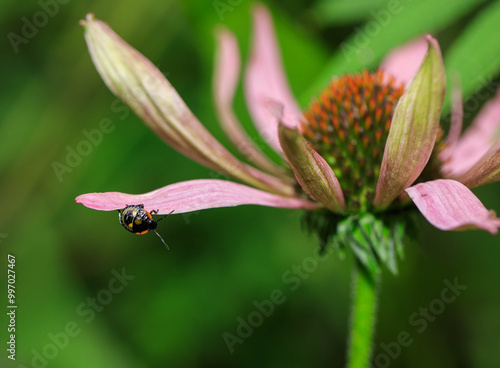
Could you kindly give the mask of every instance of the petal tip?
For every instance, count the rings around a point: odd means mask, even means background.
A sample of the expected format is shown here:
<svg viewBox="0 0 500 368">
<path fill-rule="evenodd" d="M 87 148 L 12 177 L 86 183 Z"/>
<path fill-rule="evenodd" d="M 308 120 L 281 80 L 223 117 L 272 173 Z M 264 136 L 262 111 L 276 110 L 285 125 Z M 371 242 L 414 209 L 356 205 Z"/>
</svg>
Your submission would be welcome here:
<svg viewBox="0 0 500 368">
<path fill-rule="evenodd" d="M 429 42 L 433 42 L 437 40 L 430 34 L 425 34 L 424 38 L 425 36 L 425 39 Z"/>
<path fill-rule="evenodd" d="M 222 39 L 226 38 L 231 35 L 232 35 L 231 31 L 228 30 L 225 26 L 221 25 L 216 25 L 214 28 L 214 33 L 217 38 Z"/>
<path fill-rule="evenodd" d="M 75 202 L 78 204 L 82 204 L 83 203 L 82 201 L 84 198 L 85 194 L 81 194 L 83 195 L 80 195 L 75 198 Z"/>
<path fill-rule="evenodd" d="M 496 217 L 494 211 L 488 211 L 481 202 L 469 189 L 459 182 L 447 179 L 439 179 L 437 180 L 418 184 L 405 190 L 425 218 L 434 226 L 439 229 L 446 231 L 454 230 L 481 229 L 487 231 L 494 235 L 498 233 L 498 229 L 500 226 L 500 219 Z"/>
<path fill-rule="evenodd" d="M 259 2 L 253 4 L 251 10 L 254 15 L 262 15 L 269 14 L 269 11 L 267 7 L 263 4 Z"/>
<path fill-rule="evenodd" d="M 431 35 L 430 34 L 426 34 L 425 37 L 425 39 L 427 42 L 429 49 L 432 47 L 437 54 L 440 60 L 442 61 L 441 48 L 440 48 L 438 40 Z"/>
<path fill-rule="evenodd" d="M 88 26 L 89 24 L 90 23 L 96 20 L 94 13 L 87 13 L 87 14 L 84 20 L 80 20 L 78 24 L 84 27 Z"/>
</svg>

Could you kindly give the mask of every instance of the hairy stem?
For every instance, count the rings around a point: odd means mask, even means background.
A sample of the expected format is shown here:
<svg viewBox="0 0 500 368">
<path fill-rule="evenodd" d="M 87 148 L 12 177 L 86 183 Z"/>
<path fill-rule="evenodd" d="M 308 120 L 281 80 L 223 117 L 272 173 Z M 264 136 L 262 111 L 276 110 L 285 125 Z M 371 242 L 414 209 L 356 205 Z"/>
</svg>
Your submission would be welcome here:
<svg viewBox="0 0 500 368">
<path fill-rule="evenodd" d="M 372 343 L 375 327 L 377 304 L 377 295 L 380 277 L 378 273 L 374 274 L 369 271 L 357 261 L 352 276 L 352 303 L 350 333 L 350 337 L 348 351 L 348 368 L 365 368 L 370 366 L 372 350 Z"/>
</svg>

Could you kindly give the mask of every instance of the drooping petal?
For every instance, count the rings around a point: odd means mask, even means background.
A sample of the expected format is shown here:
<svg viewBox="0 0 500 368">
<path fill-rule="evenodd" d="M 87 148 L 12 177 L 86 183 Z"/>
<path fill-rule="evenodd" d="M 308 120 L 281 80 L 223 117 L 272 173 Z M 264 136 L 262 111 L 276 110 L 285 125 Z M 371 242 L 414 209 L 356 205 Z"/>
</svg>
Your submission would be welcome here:
<svg viewBox="0 0 500 368">
<path fill-rule="evenodd" d="M 301 110 L 291 92 L 283 68 L 278 44 L 274 32 L 271 16 L 265 5 L 257 4 L 254 10 L 254 25 L 251 58 L 247 67 L 245 77 L 245 94 L 250 113 L 256 125 L 262 136 L 277 152 L 281 152 L 278 136 L 278 123 L 268 104 L 270 100 L 275 100 L 284 106 L 283 122 L 290 127 L 298 126 L 301 115 Z"/>
<path fill-rule="evenodd" d="M 444 164 L 449 161 L 449 160 L 452 155 L 461 133 L 463 124 L 463 102 L 461 86 L 458 76 L 453 79 L 451 91 L 451 121 L 449 130 L 444 147 L 439 154 L 440 161 Z M 441 168 L 444 177 L 448 177 L 447 173 L 443 166 Z"/>
<path fill-rule="evenodd" d="M 239 77 L 240 67 L 241 61 L 236 38 L 230 31 L 221 28 L 217 33 L 218 48 L 216 58 L 213 85 L 215 103 L 219 119 L 224 130 L 235 146 L 240 152 L 252 162 L 264 169 L 276 175 L 282 175 L 283 171 L 271 160 L 255 144 L 250 138 L 241 125 L 232 108 L 233 100 Z"/>
<path fill-rule="evenodd" d="M 415 181 L 427 163 L 434 147 L 439 126 L 440 115 L 443 104 L 446 87 L 445 71 L 439 46 L 436 40 L 430 36 L 426 36 L 429 46 L 428 51 L 417 73 L 405 90 L 395 110 L 385 148 L 376 190 L 374 205 L 379 209 L 386 208 L 401 192 Z"/>
<path fill-rule="evenodd" d="M 469 171 L 483 158 L 488 159 L 487 154 L 495 143 L 500 141 L 500 88 L 496 95 L 492 100 L 488 101 L 471 125 L 457 143 L 451 149 L 447 156 L 448 160 L 443 163 L 443 172 L 448 176 L 452 178 L 459 178 Z"/>
<path fill-rule="evenodd" d="M 498 141 L 476 164 L 464 174 L 458 177 L 458 180 L 470 188 L 479 186 L 500 180 L 500 137 L 497 137 Z"/>
<path fill-rule="evenodd" d="M 451 147 L 455 145 L 458 141 L 461 133 L 463 122 L 463 102 L 461 86 L 459 81 L 454 81 L 451 92 L 452 107 L 451 118 L 451 123 L 449 132 L 446 141 L 447 145 Z"/>
<path fill-rule="evenodd" d="M 311 148 L 302 136 L 297 129 L 288 128 L 281 124 L 279 125 L 279 137 L 283 151 L 290 164 L 301 187 L 312 197 L 334 212 L 341 213 L 345 211 L 345 202 L 342 190 L 338 180 L 333 171 L 325 160 L 315 151 Z"/>
<path fill-rule="evenodd" d="M 434 226 L 442 230 L 458 230 L 470 228 L 476 228 L 483 229 L 493 234 L 497 233 L 500 226 L 500 219 L 495 216 L 493 212 L 487 210 L 478 198 L 464 185 L 454 180 L 446 179 L 441 179 L 422 183 L 406 189 L 407 193 L 427 220 Z"/>
<path fill-rule="evenodd" d="M 108 26 L 89 14 L 83 24 L 85 28 L 85 36 L 94 64 L 105 82 L 112 92 L 120 98 L 160 137 L 182 153 L 212 169 L 226 173 L 242 181 L 261 188 L 283 194 L 292 195 L 293 191 L 291 185 L 242 163 L 226 150 L 206 129 L 197 119 L 161 72 L 146 58 L 123 40 Z"/>
<path fill-rule="evenodd" d="M 381 64 L 380 69 L 386 71 L 388 75 L 392 75 L 396 80 L 396 81 L 407 85 L 417 72 L 425 56 L 428 49 L 428 43 L 425 37 L 421 37 L 394 50 L 389 54 Z"/>
<path fill-rule="evenodd" d="M 242 205 L 256 205 L 274 207 L 300 209 L 316 209 L 317 204 L 301 199 L 279 196 L 240 184 L 222 180 L 201 179 L 175 183 L 145 194 L 136 195 L 117 192 L 91 193 L 81 195 L 76 198 L 76 202 L 80 203 L 89 208 L 97 210 L 108 211 L 121 209 L 129 205 L 144 204 L 146 211 L 157 210 L 159 214 L 168 214 L 173 210 L 175 214 L 195 211 L 212 208 L 227 207 Z"/>
</svg>

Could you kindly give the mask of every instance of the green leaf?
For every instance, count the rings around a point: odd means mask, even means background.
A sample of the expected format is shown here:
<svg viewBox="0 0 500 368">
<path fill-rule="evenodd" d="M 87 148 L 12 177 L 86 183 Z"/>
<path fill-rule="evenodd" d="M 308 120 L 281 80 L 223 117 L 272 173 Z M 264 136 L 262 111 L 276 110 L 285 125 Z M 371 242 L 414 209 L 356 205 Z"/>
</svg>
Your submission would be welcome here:
<svg viewBox="0 0 500 368">
<path fill-rule="evenodd" d="M 317 95 L 331 79 L 333 75 L 339 75 L 353 72 L 368 68 L 376 68 L 385 55 L 396 47 L 426 33 L 435 33 L 442 30 L 468 13 L 486 0 L 426 0 L 416 1 L 407 0 L 399 2 L 399 6 L 379 10 L 377 16 L 373 16 L 352 35 L 339 46 L 339 51 L 335 53 L 312 85 L 301 97 L 301 102 L 308 102 L 312 96 Z M 391 4 L 398 4 L 394 0 Z"/>
<path fill-rule="evenodd" d="M 497 75 L 500 69 L 500 40 L 499 36 L 500 18 L 500 2 L 497 1 L 492 4 L 481 11 L 458 38 L 450 48 L 445 56 L 445 66 L 448 74 L 457 72 L 460 76 L 464 96 L 468 96 L 478 92 L 482 88 L 486 87 L 489 82 Z M 448 97 L 445 103 L 445 110 L 449 109 L 450 101 Z M 475 103 L 473 109 L 477 108 Z M 446 96 L 450 96 L 449 92 Z"/>
</svg>

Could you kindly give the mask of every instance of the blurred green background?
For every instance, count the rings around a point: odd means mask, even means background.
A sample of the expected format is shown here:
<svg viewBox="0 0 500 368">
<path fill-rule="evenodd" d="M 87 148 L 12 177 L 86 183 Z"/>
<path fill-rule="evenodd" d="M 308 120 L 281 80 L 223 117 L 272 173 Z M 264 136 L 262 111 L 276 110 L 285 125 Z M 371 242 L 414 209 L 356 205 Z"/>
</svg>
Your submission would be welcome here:
<svg viewBox="0 0 500 368">
<path fill-rule="evenodd" d="M 224 144 L 229 145 L 215 118 L 211 90 L 215 26 L 222 24 L 237 34 L 244 60 L 249 53 L 251 1 L 52 1 L 26 1 L 2 0 L 0 16 L 3 39 L 1 44 L 0 153 L 0 286 L 2 303 L 7 306 L 7 254 L 16 255 L 16 362 L 7 359 L 8 321 L 4 311 L 0 319 L 2 342 L 0 366 L 29 367 L 342 367 L 345 362 L 351 256 L 342 261 L 336 254 L 316 264 L 310 260 L 317 250 L 317 241 L 300 229 L 300 212 L 250 206 L 209 210 L 189 215 L 170 216 L 158 229 L 172 249 L 168 252 L 154 234 L 138 237 L 121 229 L 115 212 L 92 211 L 73 202 L 78 194 L 96 191 L 117 191 L 140 193 L 183 180 L 214 177 L 214 173 L 175 152 L 156 137 L 134 115 L 123 110 L 104 85 L 91 62 L 78 21 L 90 12 L 111 25 L 122 37 L 156 63 L 198 117 Z M 464 87 L 467 125 L 499 84 L 500 56 L 500 2 L 479 0 L 376 0 L 309 1 L 266 1 L 272 11 L 292 88 L 304 107 L 332 75 L 375 67 L 390 49 L 427 31 L 439 38 L 449 76 L 459 73 Z M 441 233 L 424 222 L 421 246 L 407 248 L 399 277 L 384 273 L 375 348 L 378 367 L 500 367 L 499 237 L 478 231 Z M 281 290 L 286 300 L 234 346 L 232 354 L 222 337 L 226 332 L 237 337 L 239 322 L 257 316 L 257 304 L 269 298 L 275 289 Z M 435 309 L 447 279 L 468 287 L 421 331 L 409 322 L 413 314 L 430 305 Z M 68 150 L 76 150 L 87 139 L 84 133 L 98 128 L 101 120 L 111 121 L 113 128 L 66 172 L 57 175 L 53 165 L 67 165 Z M 474 190 L 487 207 L 500 212 L 499 183 Z M 256 134 L 248 116 L 240 86 L 235 103 L 236 111 L 252 136 Z M 401 332 L 408 331 L 413 343 L 398 350 L 393 343 Z M 308 269 L 300 283 L 286 281 L 296 265 Z M 384 360 L 384 346 L 392 347 L 392 358 Z M 116 275 L 130 275 L 120 285 Z"/>
</svg>

